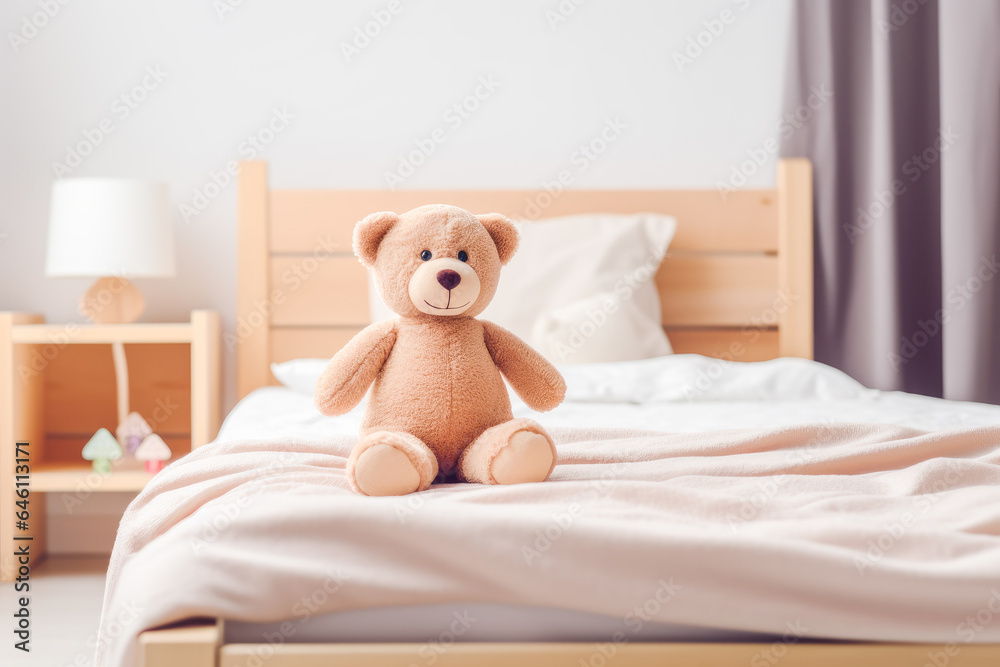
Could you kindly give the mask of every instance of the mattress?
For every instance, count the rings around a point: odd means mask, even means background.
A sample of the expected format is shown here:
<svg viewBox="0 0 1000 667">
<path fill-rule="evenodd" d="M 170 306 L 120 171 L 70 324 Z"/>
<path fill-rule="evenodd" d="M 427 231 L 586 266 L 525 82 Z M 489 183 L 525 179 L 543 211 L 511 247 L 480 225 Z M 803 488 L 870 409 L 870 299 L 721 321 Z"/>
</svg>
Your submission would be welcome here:
<svg viewBox="0 0 1000 667">
<path fill-rule="evenodd" d="M 532 417 L 548 428 L 627 428 L 680 433 L 821 423 L 872 423 L 897 424 L 929 432 L 1000 425 L 1000 406 L 949 401 L 899 392 L 869 390 L 837 371 L 818 363 L 790 358 L 755 364 L 730 363 L 689 355 L 676 356 L 630 363 L 562 368 L 569 386 L 568 401 L 551 413 L 539 414 L 530 410 L 511 393 L 515 416 Z M 437 645 L 455 641 L 612 641 L 615 634 L 626 630 L 631 641 L 777 641 L 782 635 L 648 620 L 633 628 L 621 617 L 549 607 L 471 602 L 370 608 L 312 615 L 296 622 L 294 635 L 286 639 L 297 642 L 425 642 L 430 656 Z M 353 436 L 357 431 L 365 404 L 343 417 L 325 418 L 314 410 L 307 377 L 301 388 L 273 387 L 258 389 L 242 400 L 226 419 L 218 439 L 279 438 L 290 433 L 305 437 Z M 231 620 L 225 625 L 226 642 L 258 643 L 281 635 L 283 623 Z"/>
<path fill-rule="evenodd" d="M 768 642 L 780 640 L 781 635 L 656 622 L 652 620 L 632 619 L 572 610 L 497 603 L 468 603 L 458 604 L 406 605 L 319 614 L 294 624 L 294 634 L 287 633 L 288 621 L 262 622 L 228 620 L 223 628 L 226 643 L 269 643 L 276 635 L 296 643 L 388 643 L 401 642 L 427 644 L 427 655 L 434 655 L 436 646 L 443 648 L 452 642 L 616 642 L 616 634 L 626 633 L 630 642 Z"/>
</svg>

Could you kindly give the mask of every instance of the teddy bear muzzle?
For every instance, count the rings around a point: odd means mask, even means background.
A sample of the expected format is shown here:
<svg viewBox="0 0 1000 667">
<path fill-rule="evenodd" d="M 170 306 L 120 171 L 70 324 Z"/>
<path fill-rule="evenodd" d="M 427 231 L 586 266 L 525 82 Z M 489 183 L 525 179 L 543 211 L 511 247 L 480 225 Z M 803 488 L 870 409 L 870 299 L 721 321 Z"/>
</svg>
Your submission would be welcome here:
<svg viewBox="0 0 1000 667">
<path fill-rule="evenodd" d="M 409 296 L 415 308 L 426 314 L 444 316 L 453 316 L 462 314 L 473 306 L 480 295 L 481 287 L 478 275 L 470 265 L 455 258 L 439 258 L 422 263 L 410 278 L 408 288 Z"/>
</svg>

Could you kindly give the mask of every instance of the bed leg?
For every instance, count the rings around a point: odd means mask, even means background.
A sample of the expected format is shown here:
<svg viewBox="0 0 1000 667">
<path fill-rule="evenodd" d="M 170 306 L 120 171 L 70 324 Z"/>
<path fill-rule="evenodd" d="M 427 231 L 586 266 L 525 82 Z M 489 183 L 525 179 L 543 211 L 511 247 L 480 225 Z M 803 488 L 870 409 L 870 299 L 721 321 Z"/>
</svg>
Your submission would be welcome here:
<svg viewBox="0 0 1000 667">
<path fill-rule="evenodd" d="M 217 667 L 219 646 L 223 635 L 222 620 L 196 619 L 153 630 L 145 631 L 139 635 L 139 667 Z"/>
</svg>

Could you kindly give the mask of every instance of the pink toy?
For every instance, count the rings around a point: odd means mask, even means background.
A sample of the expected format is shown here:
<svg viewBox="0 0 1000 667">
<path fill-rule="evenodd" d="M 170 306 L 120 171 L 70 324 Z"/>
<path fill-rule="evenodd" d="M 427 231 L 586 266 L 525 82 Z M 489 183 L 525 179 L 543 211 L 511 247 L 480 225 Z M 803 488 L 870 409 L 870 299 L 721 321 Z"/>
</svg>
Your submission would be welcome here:
<svg viewBox="0 0 1000 667">
<path fill-rule="evenodd" d="M 165 464 L 164 462 L 170 458 L 172 453 L 169 448 L 160 436 L 154 433 L 146 436 L 136 450 L 135 455 L 138 460 L 145 461 L 145 468 L 147 472 L 154 474 L 162 470 Z"/>
</svg>

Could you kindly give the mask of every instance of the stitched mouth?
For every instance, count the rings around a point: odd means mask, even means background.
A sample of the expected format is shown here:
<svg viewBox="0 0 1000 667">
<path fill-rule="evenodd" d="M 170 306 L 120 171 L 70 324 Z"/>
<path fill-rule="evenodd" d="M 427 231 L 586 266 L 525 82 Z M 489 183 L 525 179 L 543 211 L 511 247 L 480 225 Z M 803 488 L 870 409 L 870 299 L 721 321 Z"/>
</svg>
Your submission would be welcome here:
<svg viewBox="0 0 1000 667">
<path fill-rule="evenodd" d="M 444 310 L 461 309 L 469 305 L 471 301 L 464 304 L 460 306 L 454 307 L 439 307 L 429 303 L 428 301 L 424 300 L 425 304 L 435 309 Z"/>
</svg>

